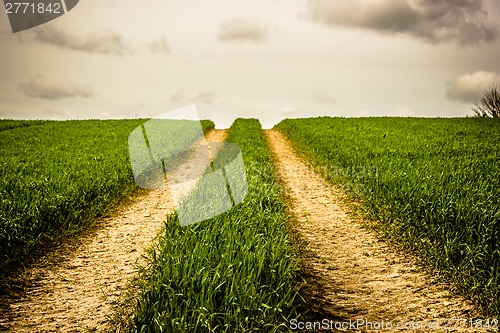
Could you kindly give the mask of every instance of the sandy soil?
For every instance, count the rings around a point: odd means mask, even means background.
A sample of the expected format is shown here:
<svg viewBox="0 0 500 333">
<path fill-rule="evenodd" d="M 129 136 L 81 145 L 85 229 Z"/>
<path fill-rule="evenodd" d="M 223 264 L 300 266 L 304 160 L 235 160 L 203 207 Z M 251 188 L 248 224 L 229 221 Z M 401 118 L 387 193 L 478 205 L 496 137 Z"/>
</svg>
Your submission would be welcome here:
<svg viewBox="0 0 500 333">
<path fill-rule="evenodd" d="M 108 320 L 120 302 L 120 296 L 126 292 L 129 282 L 137 275 L 137 266 L 144 262 L 144 249 L 150 245 L 164 224 L 165 217 L 172 209 L 172 200 L 168 191 L 141 191 L 113 211 L 106 217 L 98 221 L 93 229 L 80 237 L 66 244 L 41 260 L 18 277 L 19 285 L 13 287 L 17 291 L 3 297 L 2 304 L 7 304 L 7 309 L 1 309 L 0 331 L 21 332 L 90 332 L 108 330 Z M 214 130 L 207 135 L 207 140 L 211 142 L 223 141 L 226 131 Z"/>
<path fill-rule="evenodd" d="M 471 303 L 450 292 L 448 287 L 438 282 L 437 279 L 425 273 L 406 256 L 398 253 L 382 241 L 372 232 L 361 226 L 362 222 L 352 211 L 346 197 L 342 192 L 328 184 L 296 155 L 289 141 L 279 132 L 273 129 L 265 132 L 275 162 L 277 175 L 286 194 L 290 213 L 293 217 L 293 229 L 304 243 L 303 273 L 307 282 L 302 292 L 308 304 L 303 308 L 311 310 L 309 317 L 313 320 L 331 319 L 327 327 L 360 321 L 360 326 L 352 326 L 346 331 L 385 331 L 392 326 L 392 331 L 423 332 L 449 331 L 444 327 L 447 324 L 450 331 L 482 331 L 471 326 L 470 319 L 475 320 L 481 317 Z M 457 322 L 456 318 L 468 320 Z M 398 331 L 398 326 L 406 328 Z"/>
</svg>

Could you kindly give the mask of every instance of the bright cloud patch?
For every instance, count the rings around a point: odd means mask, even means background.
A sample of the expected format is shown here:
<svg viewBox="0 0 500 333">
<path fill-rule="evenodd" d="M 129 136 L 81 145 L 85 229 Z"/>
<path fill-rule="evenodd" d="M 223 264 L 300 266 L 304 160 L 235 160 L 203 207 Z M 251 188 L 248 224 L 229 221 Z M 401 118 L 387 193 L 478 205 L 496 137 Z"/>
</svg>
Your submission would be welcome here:
<svg viewBox="0 0 500 333">
<path fill-rule="evenodd" d="M 500 77 L 497 73 L 482 71 L 477 71 L 471 74 L 465 74 L 447 83 L 446 97 L 451 100 L 461 101 L 465 103 L 474 103 L 480 100 L 484 93 L 484 91 L 491 87 L 495 83 L 500 83 Z"/>
</svg>

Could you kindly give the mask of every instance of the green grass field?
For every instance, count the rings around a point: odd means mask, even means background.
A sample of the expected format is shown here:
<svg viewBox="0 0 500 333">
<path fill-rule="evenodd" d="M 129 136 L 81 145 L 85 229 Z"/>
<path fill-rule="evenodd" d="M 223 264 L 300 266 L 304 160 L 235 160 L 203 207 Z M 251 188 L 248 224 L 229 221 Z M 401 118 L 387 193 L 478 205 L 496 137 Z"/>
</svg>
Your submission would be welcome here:
<svg viewBox="0 0 500 333">
<path fill-rule="evenodd" d="M 426 264 L 447 277 L 465 294 L 476 300 L 491 314 L 500 314 L 500 194 L 500 122 L 492 119 L 467 118 L 460 119 L 380 118 L 323 118 L 283 120 L 277 127 L 290 138 L 299 152 L 329 181 L 339 185 L 352 195 L 360 199 L 366 212 L 381 223 L 379 228 L 412 251 L 417 252 Z"/>
<path fill-rule="evenodd" d="M 128 136 L 134 128 L 146 121 L 137 119 L 133 120 L 40 121 L 24 121 L 4 120 L 0 121 L 0 269 L 11 263 L 24 263 L 36 252 L 79 231 L 90 223 L 97 216 L 104 213 L 113 205 L 132 193 L 136 188 L 132 174 L 128 153 Z M 202 121 L 205 131 L 214 127 L 213 122 Z"/>
<path fill-rule="evenodd" d="M 292 307 L 297 292 L 293 281 L 297 270 L 289 237 L 285 226 L 286 214 L 272 173 L 261 172 L 273 167 L 258 120 L 236 120 L 229 130 L 227 141 L 235 143 L 241 148 L 244 158 L 249 186 L 248 196 L 243 202 L 225 213 L 213 218 L 191 226 L 181 227 L 175 215 L 168 220 L 165 232 L 151 256 L 151 265 L 142 276 L 142 293 L 135 315 L 134 332 L 272 332 L 287 331 L 286 323 L 293 314 Z"/>
<path fill-rule="evenodd" d="M 490 315 L 500 315 L 500 173 L 500 122 L 490 119 L 354 118 L 286 119 L 275 126 L 289 137 L 300 154 L 329 181 L 338 185 L 360 201 L 365 212 L 378 222 L 378 228 L 397 243 L 418 255 L 424 264 L 453 282 L 464 293 L 479 302 Z M 242 150 L 250 192 L 244 201 L 223 214 L 197 224 L 181 227 L 175 214 L 167 219 L 165 230 L 149 255 L 149 265 L 140 273 L 140 294 L 132 321 L 132 330 L 142 332 L 247 332 L 254 331 L 275 332 L 288 331 L 286 324 L 298 315 L 293 306 L 299 298 L 297 284 L 298 264 L 286 223 L 287 216 L 273 172 L 274 168 L 258 120 L 239 119 L 230 127 L 227 141 L 237 144 Z M 2 271 L 11 264 L 24 264 L 54 244 L 82 230 L 136 189 L 128 153 L 128 135 L 146 120 L 41 121 L 0 120 L 0 267 Z M 215 126 L 211 121 L 202 121 L 205 132 Z"/>
</svg>

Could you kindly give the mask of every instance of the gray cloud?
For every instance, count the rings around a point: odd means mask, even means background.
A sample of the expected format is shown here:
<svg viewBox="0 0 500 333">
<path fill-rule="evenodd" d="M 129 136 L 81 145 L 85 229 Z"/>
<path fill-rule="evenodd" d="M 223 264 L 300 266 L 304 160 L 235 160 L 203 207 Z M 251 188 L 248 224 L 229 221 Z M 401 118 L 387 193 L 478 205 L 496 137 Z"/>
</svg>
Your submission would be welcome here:
<svg viewBox="0 0 500 333">
<path fill-rule="evenodd" d="M 500 83 L 500 75 L 496 73 L 483 71 L 477 71 L 471 74 L 465 74 L 447 83 L 446 96 L 449 100 L 454 100 L 466 103 L 474 103 L 479 101 L 483 95 L 484 91 L 491 87 L 495 83 Z"/>
<path fill-rule="evenodd" d="M 181 91 L 177 91 L 177 92 L 173 94 L 170 96 L 170 100 L 175 103 L 180 102 L 186 101 L 187 99 L 183 92 Z"/>
<path fill-rule="evenodd" d="M 127 53 L 131 53 L 130 47 L 126 44 L 122 35 L 116 31 L 108 30 L 97 33 L 89 34 L 82 37 L 70 35 L 51 24 L 45 24 L 33 30 L 35 40 L 62 48 L 91 53 L 112 54 L 122 55 Z"/>
<path fill-rule="evenodd" d="M 233 18 L 224 21 L 220 24 L 218 34 L 218 40 L 226 42 L 249 42 L 259 44 L 263 44 L 268 40 L 270 33 L 270 27 L 264 22 L 253 19 L 241 18 Z"/>
<path fill-rule="evenodd" d="M 319 93 L 313 96 L 313 98 L 314 100 L 319 102 L 323 104 L 332 105 L 337 105 L 337 103 L 335 99 L 329 95 L 327 94 Z"/>
<path fill-rule="evenodd" d="M 164 37 L 161 38 L 161 39 L 153 41 L 147 44 L 150 51 L 154 53 L 167 55 L 171 53 L 171 49 L 169 45 Z"/>
<path fill-rule="evenodd" d="M 206 91 L 202 91 L 197 93 L 193 95 L 186 95 L 181 91 L 177 91 L 177 92 L 173 94 L 170 96 L 170 100 L 175 103 L 193 103 L 212 104 L 216 96 L 214 93 Z"/>
<path fill-rule="evenodd" d="M 199 92 L 194 98 L 195 100 L 205 104 L 212 104 L 216 96 L 213 93 L 209 92 Z"/>
<path fill-rule="evenodd" d="M 444 42 L 451 42 L 462 46 L 473 45 L 483 42 L 490 42 L 496 39 L 498 34 L 497 29 L 488 22 L 487 14 L 483 8 L 483 0 L 381 0 L 377 1 L 363 0 L 308 0 L 306 7 L 306 14 L 309 19 L 335 27 L 354 27 L 373 30 L 383 33 L 392 34 L 403 33 L 433 44 Z"/>
<path fill-rule="evenodd" d="M 45 99 L 50 99 L 54 100 L 66 98 L 84 97 L 85 98 L 92 97 L 94 93 L 93 89 L 88 85 L 78 83 L 71 81 L 59 81 L 48 79 L 42 75 L 38 75 L 27 81 L 29 82 L 19 84 L 19 88 L 26 96 Z"/>
</svg>

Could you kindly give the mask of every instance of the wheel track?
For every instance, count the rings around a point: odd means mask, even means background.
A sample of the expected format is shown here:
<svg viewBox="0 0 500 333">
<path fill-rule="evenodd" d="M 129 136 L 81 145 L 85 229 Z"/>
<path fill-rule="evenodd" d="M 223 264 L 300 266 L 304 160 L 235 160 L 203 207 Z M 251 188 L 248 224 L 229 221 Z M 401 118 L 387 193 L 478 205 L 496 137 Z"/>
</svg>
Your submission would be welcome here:
<svg viewBox="0 0 500 333">
<path fill-rule="evenodd" d="M 305 307 L 313 311 L 308 317 L 315 320 L 328 319 L 339 322 L 362 319 L 372 322 L 389 322 L 395 327 L 400 322 L 422 322 L 426 325 L 433 325 L 436 320 L 440 321 L 441 328 L 446 319 L 457 318 L 473 319 L 480 318 L 479 313 L 470 302 L 450 292 L 448 286 L 438 283 L 436 278 L 426 274 L 404 255 L 396 253 L 373 233 L 360 226 L 363 221 L 353 214 L 347 203 L 348 199 L 340 190 L 326 183 L 322 177 L 309 168 L 295 153 L 290 142 L 278 130 L 267 130 L 265 134 L 275 163 L 277 176 L 287 199 L 290 212 L 293 218 L 293 230 L 305 244 L 303 273 L 307 281 L 302 292 L 307 302 Z M 466 329 L 458 329 L 450 331 L 489 331 L 487 330 L 471 329 L 467 324 Z M 437 332 L 433 329 L 416 329 L 406 331 Z"/>
<path fill-rule="evenodd" d="M 112 330 L 108 325 L 110 316 L 112 316 L 127 289 L 127 283 L 137 276 L 137 266 L 146 263 L 143 254 L 145 248 L 149 247 L 164 224 L 165 216 L 173 210 L 172 201 L 168 191 L 149 191 L 141 190 L 136 194 L 96 223 L 96 227 L 75 240 L 71 241 L 40 260 L 32 267 L 23 272 L 17 280 L 22 282 L 21 292 L 4 297 L 3 302 L 8 304 L 8 309 L 3 309 L 0 321 L 0 330 L 11 332 L 82 332 Z M 206 139 L 210 142 L 224 141 L 226 130 L 213 130 L 207 134 Z"/>
</svg>

